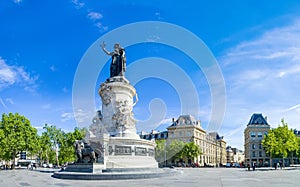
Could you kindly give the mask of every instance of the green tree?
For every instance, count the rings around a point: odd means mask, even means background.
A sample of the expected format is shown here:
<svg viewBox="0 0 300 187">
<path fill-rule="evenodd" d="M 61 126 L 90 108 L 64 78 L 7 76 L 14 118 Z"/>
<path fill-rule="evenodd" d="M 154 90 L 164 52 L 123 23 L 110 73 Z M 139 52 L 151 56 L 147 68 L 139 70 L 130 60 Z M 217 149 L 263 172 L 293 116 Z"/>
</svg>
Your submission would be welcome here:
<svg viewBox="0 0 300 187">
<path fill-rule="evenodd" d="M 267 153 L 269 153 L 271 157 L 279 157 L 286 158 L 290 152 L 297 151 L 299 148 L 297 138 L 296 136 L 291 129 L 288 128 L 288 124 L 282 118 L 281 123 L 281 125 L 280 125 L 276 128 L 269 131 L 268 135 L 262 140 L 262 144 Z"/>
<path fill-rule="evenodd" d="M 200 156 L 198 155 L 202 154 L 202 152 L 199 146 L 197 145 L 193 142 L 190 142 L 186 144 L 185 145 L 182 150 L 183 154 L 182 152 L 183 157 L 187 159 L 187 160 L 190 159 L 195 159 L 193 158 Z"/>
<path fill-rule="evenodd" d="M 72 162 L 76 160 L 75 149 L 74 144 L 75 140 L 80 140 L 84 139 L 86 133 L 86 129 L 81 129 L 77 127 L 76 127 L 73 132 L 71 132 L 65 133 L 63 142 L 61 144 L 59 152 L 59 162 L 61 163 Z"/>
<path fill-rule="evenodd" d="M 38 155 L 42 163 L 48 163 L 46 164 L 53 163 L 55 160 L 55 151 L 52 146 L 52 142 L 51 142 L 50 138 L 46 132 L 43 132 L 41 136 L 39 136 L 38 153 Z"/>
<path fill-rule="evenodd" d="M 156 159 L 159 164 L 160 162 L 160 164 L 164 162 L 165 161 L 166 147 L 166 140 L 156 140 L 155 156 Z"/>
<path fill-rule="evenodd" d="M 296 154 L 299 158 L 300 156 L 300 137 L 297 137 L 297 141 L 298 149 L 296 152 Z"/>
<path fill-rule="evenodd" d="M 183 149 L 186 143 L 182 141 L 173 140 L 173 141 L 168 144 L 166 150 L 167 148 L 167 156 L 168 160 L 171 159 L 182 159 L 184 157 L 182 149 Z"/>
<path fill-rule="evenodd" d="M 59 166 L 59 149 L 60 147 L 63 143 L 65 134 L 61 129 L 56 127 L 57 126 L 45 124 L 43 128 L 45 130 L 43 133 L 43 134 L 45 137 L 44 141 L 45 140 L 50 145 L 46 145 L 52 147 L 52 151 L 53 149 L 55 152 L 55 161 L 58 166 Z M 46 147 L 47 149 L 50 147 Z M 50 143 L 49 141 L 50 138 Z M 48 155 L 49 157 L 49 154 Z"/>
<path fill-rule="evenodd" d="M 37 130 L 33 127 L 31 125 L 29 120 L 23 116 L 22 116 L 17 113 L 14 114 L 10 113 L 8 115 L 6 114 L 2 114 L 2 119 L 0 123 L 0 134 L 1 154 L 1 158 L 6 161 L 13 160 L 12 168 L 14 169 L 15 167 L 15 160 L 17 156 L 20 152 L 25 151 L 33 153 L 36 149 L 37 144 L 38 140 Z"/>
</svg>

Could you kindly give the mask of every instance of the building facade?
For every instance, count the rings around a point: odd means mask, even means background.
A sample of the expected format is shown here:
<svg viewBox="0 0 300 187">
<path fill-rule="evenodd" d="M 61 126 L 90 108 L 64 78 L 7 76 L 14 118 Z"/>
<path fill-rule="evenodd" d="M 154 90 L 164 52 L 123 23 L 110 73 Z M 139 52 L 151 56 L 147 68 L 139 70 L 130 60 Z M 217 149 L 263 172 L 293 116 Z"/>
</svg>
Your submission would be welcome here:
<svg viewBox="0 0 300 187">
<path fill-rule="evenodd" d="M 236 148 L 232 148 L 231 146 L 227 146 L 226 150 L 227 154 L 227 163 L 237 163 L 241 165 L 243 165 L 245 160 L 245 156 L 244 151 L 240 150 Z"/>
<path fill-rule="evenodd" d="M 174 141 L 174 140 L 188 142 L 193 142 L 201 148 L 202 154 L 190 162 L 198 163 L 201 166 L 207 166 L 226 165 L 226 141 L 220 136 L 216 132 L 208 133 L 201 127 L 201 122 L 190 115 L 181 115 L 177 120 L 173 119 L 171 125 L 167 129 L 167 131 L 161 132 L 157 132 L 153 131 L 149 134 L 141 133 L 140 137 L 144 139 L 166 139 L 167 143 Z M 169 162 L 174 162 L 173 160 Z"/>
<path fill-rule="evenodd" d="M 267 122 L 267 118 L 265 116 L 264 118 L 262 114 L 253 114 L 250 119 L 249 124 L 248 122 L 247 126 L 244 131 L 244 135 L 245 141 L 244 140 L 245 156 L 245 160 L 247 164 L 256 163 L 257 166 L 269 166 L 270 162 L 270 159 L 263 148 L 261 142 L 265 134 L 266 135 L 267 135 L 269 130 L 270 130 L 270 126 Z"/>
</svg>

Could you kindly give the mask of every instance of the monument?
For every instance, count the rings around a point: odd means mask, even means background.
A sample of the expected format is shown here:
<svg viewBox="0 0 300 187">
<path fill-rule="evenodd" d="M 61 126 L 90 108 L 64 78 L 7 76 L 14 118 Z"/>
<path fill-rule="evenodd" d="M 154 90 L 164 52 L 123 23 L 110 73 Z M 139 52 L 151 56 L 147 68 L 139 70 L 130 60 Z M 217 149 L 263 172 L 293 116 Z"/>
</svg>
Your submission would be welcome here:
<svg viewBox="0 0 300 187">
<path fill-rule="evenodd" d="M 133 108 L 138 101 L 136 90 L 125 77 L 126 65 L 126 60 L 125 51 L 119 44 L 115 44 L 113 52 L 106 51 L 104 41 L 101 47 L 104 52 L 112 57 L 110 67 L 110 77 L 105 80 L 100 86 L 98 93 L 101 98 L 102 104 L 102 110 L 97 111 L 97 115 L 93 118 L 92 123 L 89 127 L 85 139 L 85 143 L 79 151 L 79 155 L 77 151 L 77 159 L 80 163 L 68 166 L 64 172 L 55 173 L 53 176 L 59 178 L 72 178 L 73 172 L 92 173 L 88 178 L 86 174 L 76 175 L 77 179 L 83 178 L 86 179 L 110 179 L 108 176 L 116 177 L 118 172 L 122 172 L 121 178 L 137 178 L 158 177 L 167 174 L 164 170 L 158 168 L 158 164 L 155 159 L 155 142 L 147 140 L 141 139 L 136 132 L 136 120 L 134 119 Z M 84 158 L 83 152 L 86 152 L 87 158 Z M 132 173 L 134 170 L 136 173 Z"/>
</svg>

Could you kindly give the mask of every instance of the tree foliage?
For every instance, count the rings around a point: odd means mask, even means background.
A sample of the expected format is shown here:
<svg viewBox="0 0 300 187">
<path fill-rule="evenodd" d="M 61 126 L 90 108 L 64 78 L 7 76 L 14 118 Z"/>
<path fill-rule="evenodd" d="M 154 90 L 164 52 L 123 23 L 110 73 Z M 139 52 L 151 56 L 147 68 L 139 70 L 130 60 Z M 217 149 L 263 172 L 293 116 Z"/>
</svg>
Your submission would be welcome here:
<svg viewBox="0 0 300 187">
<path fill-rule="evenodd" d="M 262 141 L 262 144 L 267 153 L 269 153 L 273 158 L 276 157 L 287 157 L 290 152 L 296 151 L 299 149 L 298 145 L 298 141 L 296 136 L 291 129 L 288 128 L 288 124 L 282 118 L 281 122 L 281 126 L 280 124 L 277 128 L 269 130 L 268 136 L 267 134 Z"/>
<path fill-rule="evenodd" d="M 74 130 L 74 132 L 71 132 L 65 133 L 64 138 L 60 146 L 59 155 L 59 162 L 61 163 L 72 162 L 76 160 L 75 149 L 74 144 L 75 140 L 80 140 L 84 139 L 86 131 L 85 129 L 81 129 L 76 127 Z"/>
<path fill-rule="evenodd" d="M 168 144 L 166 148 L 167 152 L 167 159 L 182 159 L 184 156 L 182 150 L 184 147 L 186 143 L 182 141 L 173 140 L 172 142 Z"/>
<path fill-rule="evenodd" d="M 73 132 L 70 132 L 66 133 L 62 130 L 53 125 L 44 124 L 46 125 L 43 127 L 44 131 L 41 136 L 40 139 L 40 155 L 39 155 L 42 161 L 48 163 L 54 163 L 58 165 L 61 163 L 71 162 L 75 161 L 76 158 L 74 144 L 75 140 L 80 140 L 84 138 L 86 130 L 85 129 L 81 129 L 76 127 Z"/>
<path fill-rule="evenodd" d="M 14 114 L 10 113 L 8 114 L 2 114 L 2 119 L 0 123 L 0 137 L 1 151 L 0 158 L 6 161 L 13 160 L 12 168 L 16 167 L 15 166 L 15 160 L 19 153 L 23 151 L 34 152 L 37 150 L 36 147 L 38 144 L 38 139 L 37 130 L 33 127 L 31 125 L 29 120 L 23 116 L 22 116 L 17 113 Z"/>
<path fill-rule="evenodd" d="M 39 136 L 37 133 L 37 129 L 31 126 L 29 120 L 23 116 L 22 116 L 17 113 L 14 114 L 11 113 L 7 114 L 3 114 L 0 123 L 0 159 L 7 161 L 13 161 L 13 167 L 14 169 L 15 160 L 21 151 L 26 151 L 26 155 L 36 156 L 40 159 L 41 163 L 52 163 L 56 164 L 75 161 L 75 151 L 74 144 L 75 140 L 81 140 L 85 138 L 86 129 L 81 129 L 76 127 L 73 132 L 69 132 L 67 133 L 53 125 L 45 124 L 43 128 L 44 132 Z"/>
<path fill-rule="evenodd" d="M 61 129 L 56 127 L 57 126 L 45 124 L 43 128 L 45 130 L 42 134 L 43 137 L 44 135 L 46 140 L 47 139 L 48 146 L 47 148 L 51 147 L 54 151 L 55 153 L 55 162 L 58 166 L 59 164 L 59 149 L 63 143 L 64 138 L 65 134 Z M 46 150 L 47 152 L 47 149 Z"/>
<path fill-rule="evenodd" d="M 163 163 L 165 160 L 166 143 L 166 140 L 156 140 L 156 146 L 155 157 L 158 163 Z"/>
<path fill-rule="evenodd" d="M 185 145 L 182 150 L 183 154 L 183 157 L 187 159 L 192 159 L 196 157 L 197 157 L 202 154 L 202 152 L 199 146 L 197 145 L 193 142 L 190 142 L 186 144 Z"/>
<path fill-rule="evenodd" d="M 166 142 L 166 140 L 156 140 L 156 145 L 157 143 L 156 150 L 156 159 L 159 163 L 163 163 L 161 162 L 165 161 L 165 155 L 167 160 L 174 160 L 187 159 L 191 159 L 196 157 L 202 154 L 200 147 L 193 142 L 186 142 L 174 140 L 171 142 Z"/>
</svg>

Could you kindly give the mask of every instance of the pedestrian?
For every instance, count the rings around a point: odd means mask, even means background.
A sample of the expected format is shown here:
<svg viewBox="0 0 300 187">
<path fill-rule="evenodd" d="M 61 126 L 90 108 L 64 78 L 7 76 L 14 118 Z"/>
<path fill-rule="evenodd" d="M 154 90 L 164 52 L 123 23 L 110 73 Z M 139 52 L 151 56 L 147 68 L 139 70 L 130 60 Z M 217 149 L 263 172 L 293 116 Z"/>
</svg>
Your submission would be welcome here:
<svg viewBox="0 0 300 187">
<path fill-rule="evenodd" d="M 256 163 L 254 162 L 253 161 L 252 166 L 253 171 L 255 171 Z"/>
<path fill-rule="evenodd" d="M 280 163 L 280 168 L 281 170 L 283 166 L 283 162 L 282 161 L 278 162 Z"/>
<path fill-rule="evenodd" d="M 249 172 L 250 170 L 250 164 L 248 162 L 247 166 Z"/>
<path fill-rule="evenodd" d="M 276 171 L 277 169 L 277 163 L 274 163 L 274 167 Z"/>
</svg>

